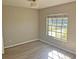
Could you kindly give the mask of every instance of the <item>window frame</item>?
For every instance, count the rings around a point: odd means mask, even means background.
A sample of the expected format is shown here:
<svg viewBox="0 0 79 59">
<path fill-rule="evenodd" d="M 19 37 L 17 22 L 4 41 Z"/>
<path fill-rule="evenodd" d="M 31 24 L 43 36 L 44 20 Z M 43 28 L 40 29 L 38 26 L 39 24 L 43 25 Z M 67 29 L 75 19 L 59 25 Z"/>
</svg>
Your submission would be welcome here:
<svg viewBox="0 0 79 59">
<path fill-rule="evenodd" d="M 46 35 L 53 38 L 55 39 L 53 40 L 56 40 L 66 42 L 68 41 L 68 29 L 69 19 L 68 15 L 62 14 L 57 14 L 53 15 L 50 15 L 46 16 L 45 20 L 46 18 Z M 64 17 L 63 16 L 67 18 L 67 33 L 62 33 L 62 24 L 61 26 L 61 32 L 53 31 L 54 32 L 56 33 L 54 34 L 61 33 L 61 38 L 57 38 L 51 35 L 51 36 L 48 35 L 48 25 L 49 27 L 48 22 L 49 19 L 48 18 L 49 16 L 53 16 L 51 18 L 54 16 L 56 16 L 61 17 L 59 16 Z M 62 34 L 66 34 L 67 35 L 67 39 L 62 39 Z M 63 23 L 63 18 L 62 19 L 62 23 Z M 52 31 L 52 29 L 50 30 Z M 52 34 L 52 32 L 50 33 Z M 56 24 L 57 26 L 57 23 Z M 52 28 L 52 25 L 51 26 Z"/>
</svg>

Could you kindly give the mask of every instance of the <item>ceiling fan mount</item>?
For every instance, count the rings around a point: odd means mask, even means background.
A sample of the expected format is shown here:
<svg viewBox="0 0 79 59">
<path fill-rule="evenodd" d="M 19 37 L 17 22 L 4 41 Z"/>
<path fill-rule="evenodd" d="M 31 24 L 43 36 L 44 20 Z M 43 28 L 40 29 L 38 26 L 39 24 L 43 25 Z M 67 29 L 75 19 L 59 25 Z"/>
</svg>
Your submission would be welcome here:
<svg viewBox="0 0 79 59">
<path fill-rule="evenodd" d="M 31 1 L 35 2 L 37 0 L 29 0 L 27 1 Z"/>
<path fill-rule="evenodd" d="M 32 0 L 35 2 L 37 0 Z"/>
<path fill-rule="evenodd" d="M 37 2 L 36 1 L 38 0 L 27 0 L 30 2 L 30 6 L 33 7 L 37 6 Z"/>
</svg>

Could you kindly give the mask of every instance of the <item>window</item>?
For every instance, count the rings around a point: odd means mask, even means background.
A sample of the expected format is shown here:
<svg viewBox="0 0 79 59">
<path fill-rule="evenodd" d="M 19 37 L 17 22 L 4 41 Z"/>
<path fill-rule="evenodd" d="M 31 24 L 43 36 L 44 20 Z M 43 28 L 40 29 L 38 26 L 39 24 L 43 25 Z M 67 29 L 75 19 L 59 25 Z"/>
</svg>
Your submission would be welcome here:
<svg viewBox="0 0 79 59">
<path fill-rule="evenodd" d="M 67 34 L 68 22 L 68 17 L 66 16 L 48 16 L 47 19 L 47 35 L 51 36 L 59 40 L 66 41 L 67 41 Z"/>
</svg>

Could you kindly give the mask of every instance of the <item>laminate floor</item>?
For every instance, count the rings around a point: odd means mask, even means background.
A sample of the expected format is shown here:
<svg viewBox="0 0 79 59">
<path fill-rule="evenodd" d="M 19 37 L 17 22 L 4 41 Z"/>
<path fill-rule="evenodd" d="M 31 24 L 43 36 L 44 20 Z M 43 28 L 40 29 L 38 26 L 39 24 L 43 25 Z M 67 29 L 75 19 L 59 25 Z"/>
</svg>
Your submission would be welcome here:
<svg viewBox="0 0 79 59">
<path fill-rule="evenodd" d="M 5 49 L 5 54 L 3 55 L 3 59 L 76 59 L 75 55 L 72 54 L 60 49 L 53 46 L 47 44 L 40 41 L 35 41 L 33 42 L 32 42 L 21 45 L 14 47 Z"/>
</svg>

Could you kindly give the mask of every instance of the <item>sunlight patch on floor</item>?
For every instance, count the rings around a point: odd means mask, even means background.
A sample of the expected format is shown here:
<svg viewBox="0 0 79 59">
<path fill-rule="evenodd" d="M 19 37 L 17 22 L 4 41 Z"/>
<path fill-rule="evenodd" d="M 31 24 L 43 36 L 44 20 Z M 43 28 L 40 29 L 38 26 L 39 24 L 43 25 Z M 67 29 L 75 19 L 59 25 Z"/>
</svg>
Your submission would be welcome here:
<svg viewBox="0 0 79 59">
<path fill-rule="evenodd" d="M 59 52 L 55 50 L 54 50 L 48 53 L 48 59 L 72 59 L 70 57 Z"/>
</svg>

